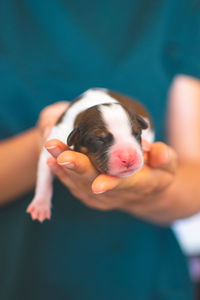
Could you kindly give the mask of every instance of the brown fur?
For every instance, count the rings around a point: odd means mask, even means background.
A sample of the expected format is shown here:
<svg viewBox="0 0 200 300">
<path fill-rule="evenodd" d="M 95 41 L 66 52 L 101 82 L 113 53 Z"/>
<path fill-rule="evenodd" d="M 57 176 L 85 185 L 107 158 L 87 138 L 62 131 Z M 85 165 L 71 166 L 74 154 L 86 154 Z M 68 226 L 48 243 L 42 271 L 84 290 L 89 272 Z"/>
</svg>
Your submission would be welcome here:
<svg viewBox="0 0 200 300">
<path fill-rule="evenodd" d="M 115 99 L 124 106 L 131 112 L 139 115 L 143 117 L 148 119 L 150 123 L 151 129 L 153 126 L 152 121 L 150 116 L 144 106 L 132 98 L 129 97 L 121 94 L 117 92 L 113 91 L 108 91 L 107 93 L 113 98 Z"/>
</svg>

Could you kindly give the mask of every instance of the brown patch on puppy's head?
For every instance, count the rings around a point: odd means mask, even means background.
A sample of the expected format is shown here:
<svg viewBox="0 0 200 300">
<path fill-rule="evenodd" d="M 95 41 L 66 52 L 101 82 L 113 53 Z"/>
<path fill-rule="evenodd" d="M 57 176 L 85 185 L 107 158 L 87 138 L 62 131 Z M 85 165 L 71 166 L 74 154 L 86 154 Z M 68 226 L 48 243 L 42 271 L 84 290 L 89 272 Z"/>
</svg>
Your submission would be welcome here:
<svg viewBox="0 0 200 300">
<path fill-rule="evenodd" d="M 86 154 L 94 165 L 99 172 L 107 173 L 107 163 L 108 159 L 107 154 L 109 148 L 113 142 L 113 137 L 111 133 L 106 129 L 106 126 L 101 116 L 101 112 L 98 110 L 98 106 L 94 106 L 86 110 L 78 115 L 75 121 L 75 125 L 73 130 L 68 137 L 67 142 L 68 146 L 73 146 L 74 151 L 80 152 Z"/>
</svg>

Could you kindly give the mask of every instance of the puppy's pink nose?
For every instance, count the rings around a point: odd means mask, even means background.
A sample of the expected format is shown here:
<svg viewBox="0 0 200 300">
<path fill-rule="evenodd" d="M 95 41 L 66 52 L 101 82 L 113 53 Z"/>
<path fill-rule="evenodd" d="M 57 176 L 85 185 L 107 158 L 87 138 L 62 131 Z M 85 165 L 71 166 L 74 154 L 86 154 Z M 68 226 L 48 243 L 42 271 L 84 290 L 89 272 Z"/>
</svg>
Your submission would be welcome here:
<svg viewBox="0 0 200 300">
<path fill-rule="evenodd" d="M 118 154 L 118 156 L 121 162 L 125 167 L 129 167 L 133 166 L 133 165 L 135 162 L 136 155 L 136 151 L 132 150 L 125 149 L 121 151 Z"/>
</svg>

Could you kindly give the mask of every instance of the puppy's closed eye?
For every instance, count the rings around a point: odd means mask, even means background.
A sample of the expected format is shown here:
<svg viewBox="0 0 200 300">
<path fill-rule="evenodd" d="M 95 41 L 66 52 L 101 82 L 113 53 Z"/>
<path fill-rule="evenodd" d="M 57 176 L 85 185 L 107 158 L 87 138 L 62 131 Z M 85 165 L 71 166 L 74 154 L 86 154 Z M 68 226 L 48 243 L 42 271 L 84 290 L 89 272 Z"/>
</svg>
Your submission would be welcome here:
<svg viewBox="0 0 200 300">
<path fill-rule="evenodd" d="M 107 143 L 112 141 L 113 139 L 113 137 L 111 133 L 104 131 L 100 132 L 102 133 L 97 133 L 96 138 L 99 142 L 103 143 Z"/>
</svg>

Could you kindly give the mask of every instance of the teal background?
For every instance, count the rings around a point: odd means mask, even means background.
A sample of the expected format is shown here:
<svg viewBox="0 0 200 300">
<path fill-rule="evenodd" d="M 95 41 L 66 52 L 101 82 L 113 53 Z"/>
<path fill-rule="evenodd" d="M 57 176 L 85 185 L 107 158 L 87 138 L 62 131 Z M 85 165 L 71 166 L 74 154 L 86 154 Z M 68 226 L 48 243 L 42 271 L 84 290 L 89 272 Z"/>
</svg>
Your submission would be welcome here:
<svg viewBox="0 0 200 300">
<path fill-rule="evenodd" d="M 136 1 L 130 0 L 77 1 L 1 0 L 0 6 L 0 135 L 2 139 L 14 135 L 35 125 L 40 111 L 47 105 L 62 99 L 71 100 L 89 87 L 107 87 L 139 99 L 149 109 L 154 121 L 157 139 L 165 140 L 165 121 L 168 89 L 175 75 L 183 73 L 200 78 L 200 44 L 200 6 L 199 1 L 165 0 Z M 192 291 L 185 259 L 170 229 L 152 225 L 120 212 L 102 212 L 89 209 L 71 195 L 59 182 L 55 180 L 52 221 L 41 224 L 31 221 L 25 210 L 32 197 L 32 193 L 1 209 L 0 214 L 0 299 L 7 300 L 64 299 L 93 300 L 104 299 L 173 300 L 192 299 Z"/>
</svg>

